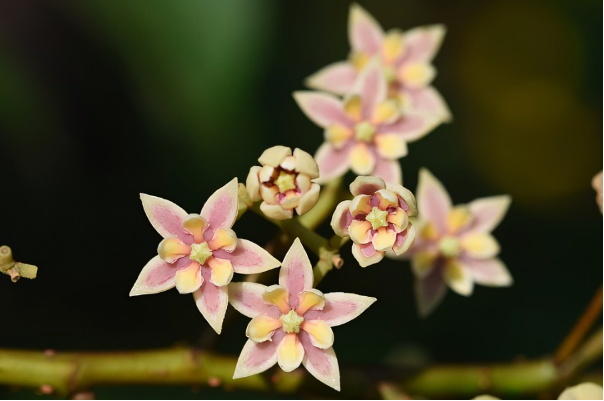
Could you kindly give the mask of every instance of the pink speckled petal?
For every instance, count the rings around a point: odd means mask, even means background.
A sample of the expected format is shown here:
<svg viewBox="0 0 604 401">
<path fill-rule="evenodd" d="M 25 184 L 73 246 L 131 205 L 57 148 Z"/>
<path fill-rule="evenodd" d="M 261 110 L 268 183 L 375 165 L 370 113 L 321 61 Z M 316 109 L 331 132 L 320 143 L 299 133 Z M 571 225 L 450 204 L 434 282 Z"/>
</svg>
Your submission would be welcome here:
<svg viewBox="0 0 604 401">
<path fill-rule="evenodd" d="M 347 293 L 330 293 L 324 294 L 325 300 L 325 305 L 322 310 L 310 310 L 303 316 L 307 320 L 322 320 L 332 327 L 344 324 L 356 318 L 375 302 L 376 298 Z"/>
<path fill-rule="evenodd" d="M 444 99 L 434 87 L 430 86 L 427 87 L 405 91 L 403 95 L 410 99 L 410 109 L 414 112 L 424 113 L 438 117 L 441 122 L 452 122 L 452 115 Z"/>
<path fill-rule="evenodd" d="M 415 283 L 415 293 L 417 304 L 418 312 L 421 317 L 426 317 L 433 312 L 442 301 L 447 291 L 447 286 L 442 276 L 442 264 L 438 264 L 431 269 L 431 272 L 421 279 L 416 278 Z"/>
<path fill-rule="evenodd" d="M 444 25 L 429 25 L 419 27 L 409 30 L 405 34 L 405 43 L 406 49 L 403 63 L 404 62 L 430 62 L 438 51 L 446 32 L 446 29 Z"/>
<path fill-rule="evenodd" d="M 307 116 L 312 121 L 320 127 L 327 128 L 335 124 L 340 124 L 346 127 L 351 127 L 352 123 L 344 111 L 342 101 L 334 96 L 325 93 L 308 91 L 299 91 L 294 93 L 294 98 L 302 110 Z"/>
<path fill-rule="evenodd" d="M 339 203 L 335 210 L 331 220 L 331 226 L 335 233 L 339 236 L 344 237 L 348 236 L 348 227 L 352 221 L 352 216 L 349 211 L 351 201 L 347 200 Z"/>
<path fill-rule="evenodd" d="M 370 119 L 378 105 L 387 98 L 387 85 L 385 76 L 377 59 L 373 59 L 368 65 L 359 75 L 356 80 L 353 88 L 352 93 L 360 96 L 362 104 L 362 115 L 366 120 Z"/>
<path fill-rule="evenodd" d="M 230 229 L 235 222 L 238 212 L 238 183 L 237 178 L 235 178 L 221 188 L 214 192 L 206 202 L 199 214 L 210 224 L 203 235 L 206 240 L 210 240 L 213 236 L 215 231 L 219 228 L 223 228 Z"/>
<path fill-rule="evenodd" d="M 440 181 L 435 177 L 426 169 L 422 167 L 419 174 L 419 180 L 417 192 L 417 198 L 418 210 L 422 220 L 432 222 L 441 234 L 446 232 L 446 223 L 449 212 L 452 207 L 450 196 Z"/>
<path fill-rule="evenodd" d="M 381 51 L 384 34 L 382 29 L 378 22 L 367 11 L 357 4 L 353 3 L 350 8 L 348 24 L 348 32 L 349 42 L 352 49 L 357 52 L 362 52 L 368 55 L 373 55 L 377 54 Z"/>
<path fill-rule="evenodd" d="M 282 314 L 276 306 L 266 303 L 263 298 L 263 295 L 267 287 L 261 284 L 246 282 L 242 282 L 240 283 L 231 283 L 228 287 L 229 302 L 237 311 L 248 317 L 253 318 L 258 315 L 263 314 L 276 318 L 279 318 Z"/>
<path fill-rule="evenodd" d="M 393 123 L 388 125 L 381 125 L 377 130 L 378 134 L 395 134 L 407 142 L 412 142 L 421 138 L 431 132 L 439 123 L 439 119 L 432 115 L 415 113 L 415 114 L 408 113 Z"/>
<path fill-rule="evenodd" d="M 214 330 L 215 330 L 219 335 L 222 329 L 222 325 L 228 304 L 228 286 L 218 287 L 211 282 L 211 277 L 212 269 L 202 266 L 201 270 L 202 276 L 204 280 L 201 288 L 194 292 L 193 295 L 198 309 Z"/>
<path fill-rule="evenodd" d="M 501 221 L 505 215 L 511 203 L 511 197 L 508 195 L 503 195 L 497 196 L 476 199 L 468 204 L 468 208 L 472 214 L 473 219 L 470 227 L 467 231 L 472 232 L 491 232 Z"/>
<path fill-rule="evenodd" d="M 504 263 L 500 260 L 496 258 L 486 259 L 481 260 L 469 258 L 462 258 L 461 263 L 470 271 L 475 282 L 485 286 L 500 287 L 511 286 L 513 283 L 513 279 Z"/>
<path fill-rule="evenodd" d="M 261 247 L 247 240 L 242 239 L 238 239 L 236 249 L 229 253 L 222 250 L 218 250 L 213 253 L 215 257 L 222 259 L 230 260 L 231 263 L 235 272 L 241 274 L 251 274 L 260 273 L 280 266 L 281 263 Z"/>
<path fill-rule="evenodd" d="M 313 345 L 309 334 L 301 330 L 298 337 L 305 351 L 305 354 L 302 363 L 308 371 L 311 374 L 321 382 L 338 391 L 340 391 L 340 378 L 338 362 L 333 348 L 323 349 L 318 348 Z"/>
<path fill-rule="evenodd" d="M 172 288 L 175 286 L 175 276 L 177 271 L 177 267 L 162 260 L 159 256 L 154 256 L 145 266 L 142 270 L 129 295 L 133 296 L 151 294 L 162 292 Z"/>
<path fill-rule="evenodd" d="M 315 159 L 319 165 L 320 177 L 314 181 L 320 184 L 323 184 L 341 176 L 349 170 L 350 166 L 350 162 L 349 157 L 354 141 L 350 141 L 341 148 L 337 149 L 332 145 L 326 142 L 320 146 L 315 155 Z"/>
<path fill-rule="evenodd" d="M 306 79 L 305 83 L 308 87 L 332 93 L 338 95 L 344 95 L 352 89 L 356 76 L 356 72 L 353 66 L 347 61 L 342 61 L 328 65 Z"/>
<path fill-rule="evenodd" d="M 293 310 L 298 306 L 298 295 L 303 291 L 311 289 L 313 284 L 313 273 L 311 264 L 307 254 L 298 238 L 296 238 L 286 255 L 283 261 L 279 276 L 279 284 L 289 292 L 289 305 Z"/>
<path fill-rule="evenodd" d="M 398 160 L 388 160 L 380 157 L 376 159 L 376 163 L 373 171 L 373 175 L 381 178 L 389 185 L 402 184 L 402 172 L 400 164 Z"/>
<path fill-rule="evenodd" d="M 285 334 L 282 330 L 278 330 L 273 334 L 272 341 L 266 341 L 261 343 L 257 343 L 251 340 L 247 341 L 239 357 L 233 377 L 235 379 L 246 377 L 263 372 L 273 366 L 277 363 L 277 350 L 279 345 L 284 338 Z"/>
<path fill-rule="evenodd" d="M 193 236 L 187 232 L 182 227 L 182 221 L 187 218 L 188 214 L 184 210 L 174 203 L 164 199 L 157 197 L 141 193 L 140 198 L 142 202 L 144 210 L 150 222 L 160 235 L 165 238 L 174 237 L 178 238 L 187 244 L 193 243 Z"/>
</svg>

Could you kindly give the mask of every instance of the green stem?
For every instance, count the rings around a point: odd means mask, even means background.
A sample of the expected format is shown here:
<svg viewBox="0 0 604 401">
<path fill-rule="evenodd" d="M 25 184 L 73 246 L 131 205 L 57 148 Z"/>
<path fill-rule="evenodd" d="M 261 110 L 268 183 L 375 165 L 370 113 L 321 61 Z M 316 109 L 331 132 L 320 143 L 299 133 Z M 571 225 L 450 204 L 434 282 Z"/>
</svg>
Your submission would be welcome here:
<svg viewBox="0 0 604 401">
<path fill-rule="evenodd" d="M 297 218 L 292 218 L 292 219 L 280 221 L 281 225 L 284 232 L 289 235 L 291 239 L 299 238 L 302 243 L 314 253 L 318 256 L 321 257 L 322 250 L 328 246 L 328 240 L 301 224 Z"/>
<path fill-rule="evenodd" d="M 321 193 L 319 199 L 316 204 L 311 210 L 299 217 L 300 223 L 306 227 L 312 230 L 316 229 L 326 218 L 330 218 L 334 211 L 336 206 L 340 200 L 340 189 L 344 178 L 340 177 L 330 182 L 321 188 Z"/>
</svg>

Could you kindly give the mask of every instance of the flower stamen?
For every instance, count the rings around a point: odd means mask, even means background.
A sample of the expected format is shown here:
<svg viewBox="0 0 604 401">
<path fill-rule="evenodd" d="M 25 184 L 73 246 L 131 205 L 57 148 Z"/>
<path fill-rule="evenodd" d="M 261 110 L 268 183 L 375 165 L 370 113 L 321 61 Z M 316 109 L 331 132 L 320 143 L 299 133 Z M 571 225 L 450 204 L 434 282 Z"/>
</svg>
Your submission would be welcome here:
<svg viewBox="0 0 604 401">
<path fill-rule="evenodd" d="M 192 244 L 191 247 L 190 259 L 197 262 L 202 265 L 206 262 L 206 260 L 212 256 L 212 252 L 208 246 L 207 242 L 203 242 L 199 244 Z"/>
<path fill-rule="evenodd" d="M 384 227 L 388 225 L 387 219 L 388 213 L 387 211 L 383 211 L 376 207 L 373 207 L 370 213 L 366 216 L 366 220 L 371 223 L 373 229 L 376 230 L 381 227 Z"/>
<path fill-rule="evenodd" d="M 294 310 L 290 310 L 290 312 L 281 316 L 280 319 L 283 324 L 283 330 L 287 333 L 299 333 L 300 326 L 304 320 L 304 318 L 298 315 Z"/>
</svg>

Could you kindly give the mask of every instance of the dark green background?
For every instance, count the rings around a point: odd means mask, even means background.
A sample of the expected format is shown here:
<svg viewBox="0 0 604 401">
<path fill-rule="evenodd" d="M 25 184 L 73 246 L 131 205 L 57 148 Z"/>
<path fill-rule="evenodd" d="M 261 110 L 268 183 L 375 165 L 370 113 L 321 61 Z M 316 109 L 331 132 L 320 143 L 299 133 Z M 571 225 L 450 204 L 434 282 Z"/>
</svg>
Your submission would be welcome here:
<svg viewBox="0 0 604 401">
<path fill-rule="evenodd" d="M 264 149 L 277 143 L 313 152 L 322 141 L 322 132 L 301 113 L 291 96 L 307 76 L 326 64 L 346 58 L 348 48 L 346 28 L 349 1 L 314 1 L 299 2 L 231 0 L 209 1 L 111 0 L 0 1 L 0 244 L 10 245 L 17 259 L 40 266 L 39 279 L 14 283 L 0 276 L 0 347 L 69 350 L 144 349 L 182 343 L 209 344 L 235 356 L 244 344 L 247 319 L 240 316 L 218 340 L 189 298 L 173 291 L 153 296 L 128 298 L 128 293 L 142 267 L 154 254 L 160 238 L 147 221 L 137 196 L 141 192 L 162 196 L 195 213 L 213 191 L 236 175 L 241 181 Z M 442 362 L 508 361 L 518 357 L 536 357 L 553 352 L 602 281 L 602 222 L 589 181 L 602 167 L 602 43 L 600 39 L 602 3 L 598 0 L 390 1 L 361 1 L 386 29 L 444 22 L 449 30 L 435 64 L 439 72 L 435 83 L 450 105 L 455 120 L 410 146 L 410 154 L 402 160 L 405 186 L 415 190 L 419 168 L 425 166 L 444 182 L 455 202 L 467 202 L 477 197 L 508 193 L 514 198 L 510 212 L 495 234 L 502 246 L 501 256 L 516 280 L 510 289 L 477 288 L 471 299 L 449 293 L 441 307 L 427 321 L 416 318 L 411 277 L 407 263 L 388 261 L 364 270 L 357 266 L 348 249 L 344 250 L 345 267 L 329 274 L 319 288 L 324 292 L 345 291 L 378 297 L 379 301 L 357 320 L 335 330 L 339 364 L 367 365 L 387 359 L 403 365 L 426 359 Z M 134 388 L 98 389 L 96 397 L 147 398 L 254 397 L 249 394 L 182 388 Z M 235 225 L 238 236 L 263 244 L 273 236 L 272 227 L 255 216 L 247 216 Z M 33 393 L 0 388 L 0 397 L 32 397 Z M 335 396 L 327 388 L 321 396 Z"/>
</svg>

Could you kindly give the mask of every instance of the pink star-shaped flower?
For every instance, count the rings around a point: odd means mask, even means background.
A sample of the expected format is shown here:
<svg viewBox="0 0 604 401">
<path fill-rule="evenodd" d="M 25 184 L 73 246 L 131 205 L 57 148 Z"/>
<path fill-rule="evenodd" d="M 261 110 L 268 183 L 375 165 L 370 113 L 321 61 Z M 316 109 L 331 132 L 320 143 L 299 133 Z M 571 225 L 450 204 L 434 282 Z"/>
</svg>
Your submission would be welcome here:
<svg viewBox="0 0 604 401">
<path fill-rule="evenodd" d="M 414 246 L 401 258 L 411 258 L 412 269 L 416 278 L 415 290 L 420 315 L 425 316 L 432 312 L 442 300 L 448 287 L 460 295 L 470 296 L 473 291 L 474 283 L 497 287 L 512 285 L 512 278 L 503 262 L 495 256 L 500 252 L 499 244 L 490 233 L 502 220 L 512 200 L 508 195 L 479 198 L 465 205 L 453 206 L 449 195 L 441 183 L 427 169 L 421 169 L 417 193 L 418 216 L 416 224 L 417 232 Z"/>
<path fill-rule="evenodd" d="M 326 93 L 306 91 L 296 92 L 294 96 L 297 102 L 306 115 L 316 124 L 325 129 L 325 142 L 318 150 L 315 157 L 319 167 L 320 177 L 317 182 L 324 183 L 342 175 L 350 168 L 356 175 L 372 175 L 381 177 L 389 184 L 400 184 L 402 174 L 398 159 L 407 154 L 407 142 L 417 140 L 432 130 L 438 124 L 434 118 L 423 114 L 402 114 L 397 101 L 388 98 L 386 81 L 378 64 L 373 62 L 360 74 L 353 88 L 343 101 Z"/>
<path fill-rule="evenodd" d="M 242 378 L 265 371 L 277 363 L 286 372 L 294 371 L 301 363 L 312 375 L 325 384 L 339 391 L 340 381 L 337 359 L 333 349 L 334 335 L 331 327 L 338 326 L 356 318 L 374 302 L 376 298 L 344 293 L 334 293 L 324 294 L 313 288 L 313 270 L 307 255 L 300 241 L 296 239 L 284 259 L 279 277 L 279 285 L 266 286 L 253 283 L 232 283 L 229 287 L 229 300 L 235 309 L 252 319 L 247 328 L 246 334 L 249 339 L 243 348 L 236 367 L 234 378 Z"/>
<path fill-rule="evenodd" d="M 370 59 L 378 59 L 382 65 L 387 78 L 390 97 L 398 99 L 405 110 L 425 113 L 435 116 L 441 121 L 449 121 L 451 116 L 446 104 L 438 92 L 430 84 L 437 73 L 431 63 L 440 46 L 446 30 L 443 25 L 433 25 L 418 27 L 405 32 L 395 29 L 385 32 L 374 18 L 366 10 L 354 3 L 350 8 L 348 33 L 350 45 L 352 49 L 348 60 L 334 63 L 322 69 L 307 79 L 307 85 L 312 88 L 326 91 L 343 96 L 350 92 L 358 75 L 367 65 Z"/>
<path fill-rule="evenodd" d="M 220 333 L 228 302 L 227 286 L 230 282 L 234 272 L 245 274 L 259 273 L 280 266 L 280 262 L 274 258 L 264 249 L 249 241 L 237 238 L 235 232 L 231 228 L 236 219 L 238 210 L 238 185 L 236 177 L 212 195 L 205 204 L 199 214 L 188 214 L 181 208 L 168 200 L 144 194 L 140 194 L 145 212 L 152 225 L 164 239 L 159 244 L 157 256 L 150 260 L 141 272 L 131 291 L 130 296 L 158 293 L 176 287 L 181 294 L 193 293 L 198 308 L 204 317 L 216 332 Z"/>
</svg>

